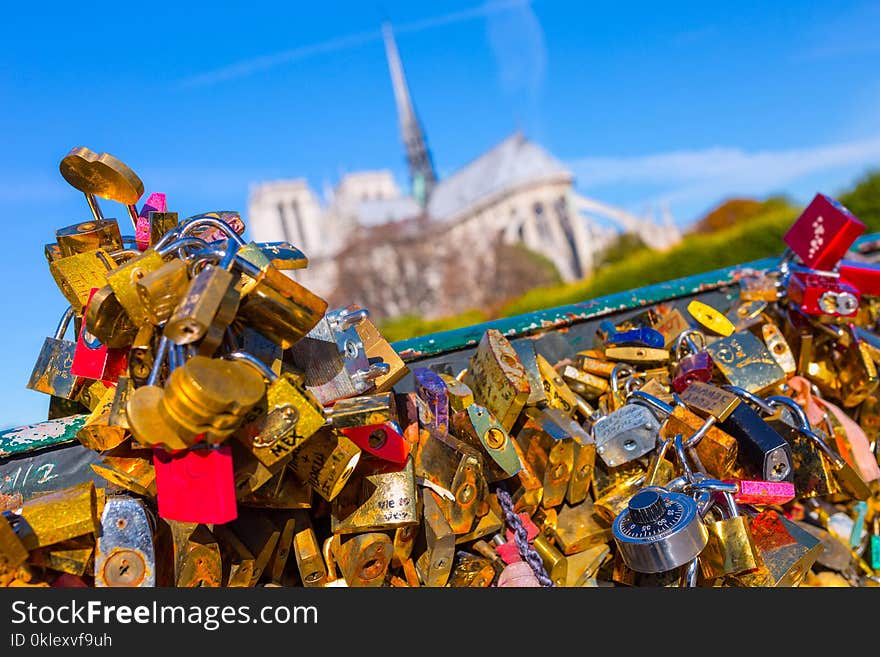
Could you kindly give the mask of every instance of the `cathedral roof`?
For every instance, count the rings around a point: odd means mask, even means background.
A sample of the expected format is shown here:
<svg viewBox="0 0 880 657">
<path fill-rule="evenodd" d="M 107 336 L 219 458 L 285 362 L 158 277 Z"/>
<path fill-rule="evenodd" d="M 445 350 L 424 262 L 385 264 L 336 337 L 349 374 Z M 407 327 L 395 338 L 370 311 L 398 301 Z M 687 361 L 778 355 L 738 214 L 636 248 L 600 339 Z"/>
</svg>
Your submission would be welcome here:
<svg viewBox="0 0 880 657">
<path fill-rule="evenodd" d="M 560 179 L 571 180 L 573 175 L 562 163 L 536 144 L 518 132 L 513 134 L 488 151 L 446 178 L 441 179 L 434 188 L 428 204 L 428 213 L 433 219 L 442 220 L 450 219 L 473 206 L 525 184 L 532 184 L 539 181 Z"/>
</svg>

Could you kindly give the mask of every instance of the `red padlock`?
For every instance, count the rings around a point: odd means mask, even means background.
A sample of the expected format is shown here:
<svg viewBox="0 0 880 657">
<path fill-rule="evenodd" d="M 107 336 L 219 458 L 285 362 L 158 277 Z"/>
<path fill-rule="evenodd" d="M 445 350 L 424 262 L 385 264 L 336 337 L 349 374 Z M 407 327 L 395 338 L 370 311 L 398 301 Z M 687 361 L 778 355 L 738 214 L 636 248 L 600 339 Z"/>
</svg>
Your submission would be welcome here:
<svg viewBox="0 0 880 657">
<path fill-rule="evenodd" d="M 401 465 L 406 463 L 410 451 L 411 443 L 405 439 L 396 423 L 389 422 L 381 424 L 355 427 L 340 428 L 341 432 L 364 451 L 377 457 Z"/>
<path fill-rule="evenodd" d="M 812 269 L 830 270 L 836 265 L 853 243 L 866 229 L 864 224 L 839 202 L 823 194 L 817 194 L 800 216 L 784 235 L 783 240 L 804 263 L 808 267 Z"/>
<path fill-rule="evenodd" d="M 211 524 L 222 524 L 237 519 L 237 513 L 233 469 L 232 450 L 228 444 L 216 445 L 201 443 L 188 449 L 173 453 L 157 447 L 153 451 L 159 517 L 171 520 Z"/>
<path fill-rule="evenodd" d="M 812 315 L 845 316 L 853 316 L 858 312 L 861 296 L 860 291 L 837 276 L 831 274 L 793 270 L 790 275 L 787 288 L 788 298 L 799 307 L 802 312 Z"/>
<path fill-rule="evenodd" d="M 681 332 L 675 342 L 675 352 L 678 362 L 673 371 L 672 386 L 676 393 L 681 393 L 692 383 L 697 381 L 707 383 L 712 379 L 714 363 L 706 348 L 705 336 L 700 332 L 692 329 Z M 692 336 L 701 338 L 702 345 L 697 345 L 692 338 Z M 688 354 L 683 355 L 682 347 L 687 347 Z"/>
<path fill-rule="evenodd" d="M 70 369 L 72 375 L 92 379 L 100 380 L 106 383 L 115 383 L 120 375 L 124 373 L 127 367 L 128 350 L 124 349 L 107 347 L 87 331 L 85 321 L 82 321 Z M 88 305 L 99 288 L 92 288 L 83 315 L 87 312 Z"/>
<path fill-rule="evenodd" d="M 857 288 L 862 295 L 875 296 L 880 296 L 880 265 L 844 259 L 840 261 L 838 269 L 841 279 Z"/>
</svg>

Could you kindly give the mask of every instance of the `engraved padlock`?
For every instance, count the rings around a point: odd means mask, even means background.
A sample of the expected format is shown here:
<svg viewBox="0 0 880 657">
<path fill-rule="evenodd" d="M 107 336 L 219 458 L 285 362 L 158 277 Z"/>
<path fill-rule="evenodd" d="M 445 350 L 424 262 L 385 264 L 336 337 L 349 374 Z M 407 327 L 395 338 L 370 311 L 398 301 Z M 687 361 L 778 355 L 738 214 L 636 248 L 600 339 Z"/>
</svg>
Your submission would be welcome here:
<svg viewBox="0 0 880 657">
<path fill-rule="evenodd" d="M 606 465 L 613 467 L 626 463 L 646 454 L 654 449 L 661 424 L 652 412 L 643 406 L 636 404 L 627 404 L 619 409 L 598 419 L 593 426 L 593 433 L 597 453 Z"/>
<path fill-rule="evenodd" d="M 68 307 L 61 319 L 53 337 L 46 338 L 40 352 L 26 387 L 30 389 L 66 399 L 74 399 L 78 394 L 85 381 L 83 377 L 76 376 L 71 373 L 71 367 L 77 343 L 63 339 L 74 316 L 74 311 L 72 307 Z"/>
</svg>

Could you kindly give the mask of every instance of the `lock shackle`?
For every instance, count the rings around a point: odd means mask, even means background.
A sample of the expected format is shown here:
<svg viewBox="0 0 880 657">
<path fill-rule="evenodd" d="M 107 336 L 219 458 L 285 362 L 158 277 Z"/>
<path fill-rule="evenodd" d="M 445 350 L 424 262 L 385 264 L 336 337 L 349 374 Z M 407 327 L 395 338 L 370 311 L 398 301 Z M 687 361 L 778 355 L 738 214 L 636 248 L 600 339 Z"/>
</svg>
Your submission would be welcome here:
<svg viewBox="0 0 880 657">
<path fill-rule="evenodd" d="M 71 321 L 75 315 L 75 312 L 72 306 L 68 306 L 61 318 L 54 334 L 54 338 L 59 341 L 63 340 Z"/>
<path fill-rule="evenodd" d="M 169 230 L 160 237 L 152 247 L 154 250 L 160 251 L 164 246 L 181 237 L 182 225 L 177 225 Z"/>
<path fill-rule="evenodd" d="M 327 582 L 335 581 L 339 578 L 337 572 L 335 559 L 333 555 L 334 544 L 338 542 L 338 535 L 334 534 L 326 538 L 322 546 L 322 552 L 327 570 Z"/>
<path fill-rule="evenodd" d="M 745 389 L 738 386 L 730 385 L 722 385 L 721 388 L 733 393 L 750 403 L 758 407 L 759 410 L 769 415 L 774 413 L 776 409 L 764 399 Z"/>
<path fill-rule="evenodd" d="M 168 353 L 169 349 L 171 343 L 167 336 L 163 335 L 158 344 L 154 362 L 146 382 L 146 385 L 154 386 L 157 385 L 162 365 Z"/>
<path fill-rule="evenodd" d="M 243 351 L 234 351 L 223 356 L 224 359 L 244 362 L 256 368 L 270 383 L 278 380 L 280 377 L 264 363 L 251 354 Z"/>
<path fill-rule="evenodd" d="M 683 474 L 689 486 L 697 481 L 691 468 L 684 450 L 684 446 L 682 434 L 677 433 L 672 440 L 674 451 L 679 461 L 683 471 Z"/>
<path fill-rule="evenodd" d="M 114 262 L 118 264 L 120 260 L 126 261 L 141 255 L 141 252 L 139 250 L 130 248 L 126 248 L 115 251 L 109 252 L 109 255 L 113 258 Z"/>
<path fill-rule="evenodd" d="M 803 408 L 793 399 L 782 395 L 775 395 L 767 398 L 766 402 L 771 405 L 774 409 L 783 406 L 791 410 L 799 426 L 798 428 L 810 430 L 811 426 L 807 415 Z"/>
<path fill-rule="evenodd" d="M 355 373 L 351 375 L 351 378 L 355 380 L 370 381 L 374 380 L 391 372 L 391 366 L 387 363 L 371 363 L 368 369 L 358 369 Z"/>
<path fill-rule="evenodd" d="M 631 400 L 635 403 L 651 408 L 667 416 L 672 415 L 674 408 L 673 406 L 648 393 L 636 389 L 627 396 L 627 403 Z"/>
<path fill-rule="evenodd" d="M 361 323 L 370 317 L 370 311 L 366 308 L 360 308 L 354 309 L 352 306 L 328 313 L 328 320 L 334 329 L 341 331 L 346 330 Z"/>
<path fill-rule="evenodd" d="M 154 250 L 163 257 L 172 253 L 174 251 L 178 249 L 181 259 L 185 259 L 185 255 L 180 255 L 186 247 L 198 247 L 202 249 L 210 248 L 210 244 L 202 239 L 190 236 L 180 237 L 160 246 L 154 246 Z"/>
<path fill-rule="evenodd" d="M 621 373 L 625 377 L 635 375 L 635 370 L 627 364 L 619 363 L 614 366 L 610 375 L 610 385 L 612 390 L 616 392 L 619 391 Z"/>
<path fill-rule="evenodd" d="M 677 337 L 674 342 L 673 351 L 677 360 L 681 360 L 683 356 L 681 352 L 683 347 L 688 349 L 689 354 L 694 354 L 701 351 L 705 351 L 707 346 L 706 337 L 699 329 L 692 328 L 683 330 Z M 694 341 L 692 336 L 699 336 L 701 344 L 699 347 Z"/>
<path fill-rule="evenodd" d="M 186 220 L 182 225 L 180 233 L 181 237 L 187 235 L 198 228 L 207 227 L 211 227 L 219 229 L 226 234 L 230 241 L 236 243 L 240 246 L 244 246 L 247 243 L 234 231 L 230 225 L 218 218 L 201 215 L 197 215 Z"/>
</svg>

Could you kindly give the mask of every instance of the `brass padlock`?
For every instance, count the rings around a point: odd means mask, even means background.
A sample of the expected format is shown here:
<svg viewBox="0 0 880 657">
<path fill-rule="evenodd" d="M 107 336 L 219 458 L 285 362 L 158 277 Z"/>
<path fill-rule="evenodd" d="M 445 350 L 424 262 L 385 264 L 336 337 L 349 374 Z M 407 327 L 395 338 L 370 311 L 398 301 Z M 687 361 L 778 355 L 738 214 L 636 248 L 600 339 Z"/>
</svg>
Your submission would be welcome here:
<svg viewBox="0 0 880 657">
<path fill-rule="evenodd" d="M 222 583 L 222 567 L 220 549 L 216 539 L 208 528 L 204 525 L 163 520 L 168 528 L 172 542 L 172 560 L 173 568 L 169 569 L 174 578 L 170 585 L 183 588 L 210 587 L 219 587 Z M 159 575 L 167 569 L 157 569 Z"/>
<path fill-rule="evenodd" d="M 168 321 L 183 298 L 189 284 L 189 275 L 186 261 L 176 258 L 166 262 L 156 269 L 148 272 L 135 282 L 136 291 L 142 305 L 147 320 L 155 326 L 162 326 Z"/>
<path fill-rule="evenodd" d="M 145 309 L 138 295 L 136 286 L 137 282 L 147 274 L 162 267 L 165 261 L 162 255 L 154 248 L 149 248 L 139 255 L 126 261 L 106 274 L 106 284 L 110 286 L 116 296 L 117 302 L 123 307 L 132 323 L 139 327 L 148 321 Z"/>
<path fill-rule="evenodd" d="M 475 401 L 489 410 L 506 431 L 510 432 L 519 414 L 529 397 L 531 389 L 525 370 L 510 342 L 497 330 L 489 329 L 484 334 L 468 366 L 467 373 L 463 380 L 474 392 Z"/>
<path fill-rule="evenodd" d="M 424 585 L 430 587 L 443 587 L 447 584 L 452 570 L 455 550 L 455 536 L 442 510 L 439 497 L 433 490 L 424 490 L 423 495 L 423 509 L 425 546 L 415 563 L 419 578 Z"/>
<path fill-rule="evenodd" d="M 138 328 L 130 319 L 109 285 L 104 285 L 97 290 L 89 301 L 83 318 L 87 332 L 105 346 L 116 349 L 128 347 L 137 335 Z"/>
<path fill-rule="evenodd" d="M 543 493 L 541 504 L 545 508 L 556 506 L 562 503 L 567 492 L 574 461 L 574 439 L 566 424 L 570 418 L 555 416 L 552 411 L 557 409 L 543 409 L 529 408 L 525 410 L 526 419 L 516 436 L 516 440 L 526 460 L 531 464 L 542 483 Z"/>
<path fill-rule="evenodd" d="M 94 572 L 95 558 L 95 545 L 93 537 L 80 537 L 42 548 L 38 548 L 30 553 L 29 563 L 44 568 L 77 576 L 90 575 Z"/>
<path fill-rule="evenodd" d="M 707 350 L 710 354 L 716 367 L 730 384 L 744 389 L 755 394 L 761 394 L 774 388 L 786 379 L 786 374 L 761 340 L 748 331 L 738 331 L 707 345 Z"/>
<path fill-rule="evenodd" d="M 564 505 L 558 514 L 557 521 L 552 533 L 560 550 L 566 555 L 570 555 L 581 552 L 596 545 L 607 543 L 612 539 L 611 525 L 596 513 L 592 500 L 587 499 L 581 503 L 574 506 Z"/>
<path fill-rule="evenodd" d="M 219 543 L 223 573 L 223 586 L 230 587 L 251 587 L 254 581 L 253 574 L 255 563 L 255 557 L 229 527 L 225 525 L 215 525 L 214 530 L 214 535 Z"/>
<path fill-rule="evenodd" d="M 282 528 L 261 512 L 250 509 L 240 509 L 238 518 L 227 525 L 232 531 L 244 544 L 254 557 L 254 561 L 250 586 L 256 585 L 266 574 L 271 560 L 281 538 Z"/>
<path fill-rule="evenodd" d="M 288 465 L 277 473 L 261 487 L 253 491 L 236 496 L 239 506 L 246 506 L 258 508 L 297 509 L 307 509 L 312 507 L 313 488 L 306 483 L 299 480 Z"/>
<path fill-rule="evenodd" d="M 0 517 L 0 575 L 7 573 L 12 573 L 28 559 L 29 552 L 8 521 L 3 513 L 4 517 Z"/>
<path fill-rule="evenodd" d="M 510 343 L 525 371 L 530 389 L 529 395 L 526 401 L 527 405 L 539 406 L 546 405 L 548 400 L 545 391 L 537 358 L 536 343 L 533 339 L 521 339 Z M 462 378 L 467 373 L 463 372 Z"/>
<path fill-rule="evenodd" d="M 115 219 L 95 219 L 68 226 L 55 231 L 56 242 L 62 258 L 100 248 L 110 252 L 118 251 L 123 249 L 123 243 L 119 225 Z"/>
<path fill-rule="evenodd" d="M 532 545 L 542 560 L 547 571 L 548 575 L 555 586 L 564 586 L 567 578 L 567 568 L 568 564 L 563 554 L 553 545 L 548 537 L 544 534 L 540 534 L 533 540 Z"/>
<path fill-rule="evenodd" d="M 740 514 L 730 493 L 723 493 L 725 501 L 722 519 L 707 523 L 708 541 L 699 558 L 700 565 L 704 578 L 710 580 L 729 575 L 734 575 L 762 567 L 760 554 L 753 541 L 748 518 Z"/>
<path fill-rule="evenodd" d="M 380 363 L 388 365 L 388 372 L 379 375 L 372 380 L 375 392 L 381 393 L 391 391 L 393 386 L 398 382 L 408 373 L 409 369 L 394 349 L 380 333 L 374 324 L 367 317 L 355 325 L 355 329 L 361 339 L 367 358 L 371 364 Z"/>
<path fill-rule="evenodd" d="M 487 558 L 471 554 L 460 550 L 455 556 L 455 560 L 449 583 L 452 587 L 473 588 L 484 588 L 491 586 L 496 574 L 492 562 Z"/>
<path fill-rule="evenodd" d="M 100 526 L 99 519 L 99 496 L 92 481 L 35 497 L 25 502 L 13 520 L 17 534 L 27 550 L 50 545 L 88 534 L 98 534 Z"/>
<path fill-rule="evenodd" d="M 745 586 L 798 587 L 823 550 L 821 541 L 771 509 L 767 509 L 751 519 L 751 529 L 753 541 L 759 552 L 764 565 L 751 572 L 741 573 L 730 578 L 736 585 Z"/>
<path fill-rule="evenodd" d="M 353 472 L 361 456 L 361 450 L 350 440 L 335 429 L 323 428 L 304 441 L 293 450 L 290 466 L 300 480 L 306 482 L 323 498 L 329 502 L 337 496 Z"/>
<path fill-rule="evenodd" d="M 97 249 L 92 251 L 73 255 L 56 260 L 50 263 L 50 272 L 63 295 L 78 316 L 82 314 L 89 299 L 93 288 L 102 288 L 108 281 L 107 274 L 114 266 L 113 261 L 108 253 L 102 249 Z"/>
<path fill-rule="evenodd" d="M 225 268 L 230 265 L 229 258 L 225 258 L 215 265 L 209 263 L 190 279 L 186 290 L 165 325 L 163 335 L 175 344 L 182 345 L 190 344 L 203 339 L 211 332 L 209 344 L 219 346 L 224 332 L 235 317 L 239 306 L 238 292 L 234 288 L 235 276 Z M 206 355 L 212 354 L 201 351 Z"/>
<path fill-rule="evenodd" d="M 563 378 L 543 356 L 538 354 L 536 358 L 542 385 L 546 398 L 546 403 L 551 407 L 560 409 L 568 415 L 572 415 L 576 412 L 577 404 L 575 395 Z"/>
<path fill-rule="evenodd" d="M 110 415 L 116 396 L 116 385 L 111 385 L 105 389 L 104 394 L 96 407 L 86 419 L 84 424 L 77 433 L 78 440 L 87 448 L 102 452 L 113 449 L 121 444 L 128 436 L 128 430 L 123 427 L 110 424 Z"/>
<path fill-rule="evenodd" d="M 297 523 L 293 541 L 294 553 L 301 581 L 304 587 L 322 587 L 326 580 L 326 568 L 315 532 L 309 520 L 308 514 L 297 514 Z"/>
<path fill-rule="evenodd" d="M 402 467 L 376 459 L 362 460 L 355 472 L 332 502 L 331 511 L 331 532 L 341 534 L 387 530 L 410 525 L 417 525 L 419 521 L 418 508 L 412 458 Z"/>
<path fill-rule="evenodd" d="M 470 405 L 475 403 L 473 392 L 468 386 L 454 377 L 441 373 L 439 375 L 446 385 L 450 411 L 453 415 L 464 410 Z"/>
<path fill-rule="evenodd" d="M 486 456 L 483 460 L 483 471 L 488 483 L 500 481 L 516 475 L 523 466 L 508 434 L 486 408 L 475 404 L 470 404 L 464 409 L 455 413 L 452 417 L 451 423 L 455 436 L 481 451 Z"/>
<path fill-rule="evenodd" d="M 335 549 L 334 555 L 343 576 L 349 587 L 377 587 L 382 585 L 390 564 L 393 550 L 391 540 L 385 533 L 364 533 L 349 536 L 341 539 Z"/>
<path fill-rule="evenodd" d="M 100 464 L 89 464 L 93 471 L 112 484 L 141 496 L 151 498 L 156 498 L 155 468 L 148 458 L 114 456 L 106 455 L 101 460 Z"/>
</svg>

